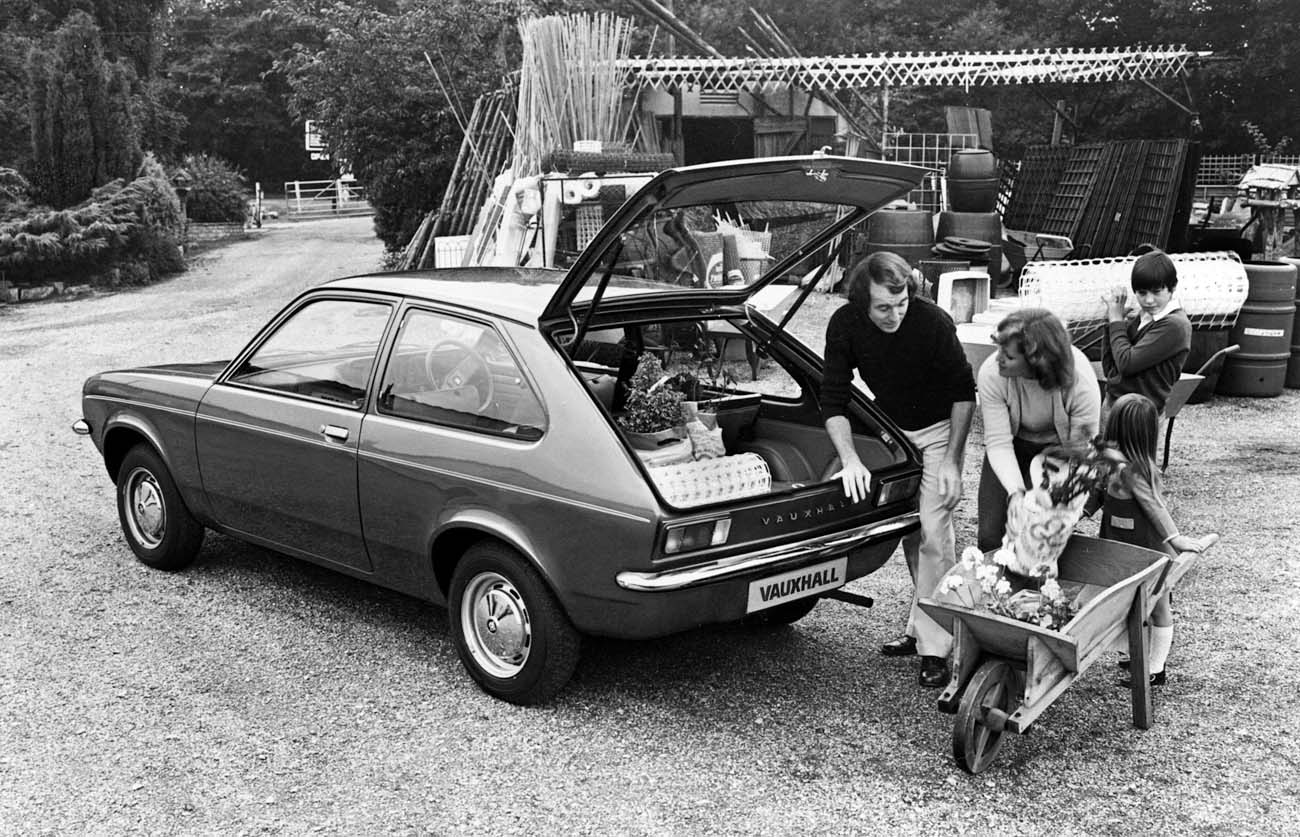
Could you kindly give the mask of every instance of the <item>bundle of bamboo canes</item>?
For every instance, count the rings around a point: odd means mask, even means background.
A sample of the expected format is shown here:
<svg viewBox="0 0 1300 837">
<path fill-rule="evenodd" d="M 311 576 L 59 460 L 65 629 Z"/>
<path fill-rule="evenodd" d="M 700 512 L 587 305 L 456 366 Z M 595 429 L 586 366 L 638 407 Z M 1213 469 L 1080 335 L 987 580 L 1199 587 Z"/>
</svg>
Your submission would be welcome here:
<svg viewBox="0 0 1300 837">
<path fill-rule="evenodd" d="M 618 63 L 630 54 L 631 21 L 606 13 L 527 18 L 518 24 L 523 48 L 518 98 L 513 174 L 518 177 L 539 173 L 543 156 L 557 149 L 570 149 L 576 140 L 619 142 L 625 140 L 634 111 L 622 107 L 627 78 Z"/>
</svg>

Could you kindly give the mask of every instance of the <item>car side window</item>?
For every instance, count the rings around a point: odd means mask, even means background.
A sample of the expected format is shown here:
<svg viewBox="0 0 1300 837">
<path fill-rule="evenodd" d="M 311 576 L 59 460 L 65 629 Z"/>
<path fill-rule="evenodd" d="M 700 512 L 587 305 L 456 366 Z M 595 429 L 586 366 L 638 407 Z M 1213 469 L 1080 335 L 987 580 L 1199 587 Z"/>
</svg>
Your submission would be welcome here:
<svg viewBox="0 0 1300 837">
<path fill-rule="evenodd" d="M 231 382 L 358 408 L 364 404 L 367 386 L 391 311 L 391 305 L 366 301 L 329 299 L 307 303 L 285 320 L 229 378 Z"/>
<path fill-rule="evenodd" d="M 541 438 L 547 421 L 542 407 L 514 358 L 495 330 L 487 325 L 426 310 L 413 309 L 405 316 L 381 382 L 378 411 L 394 416 L 529 439 Z"/>
</svg>

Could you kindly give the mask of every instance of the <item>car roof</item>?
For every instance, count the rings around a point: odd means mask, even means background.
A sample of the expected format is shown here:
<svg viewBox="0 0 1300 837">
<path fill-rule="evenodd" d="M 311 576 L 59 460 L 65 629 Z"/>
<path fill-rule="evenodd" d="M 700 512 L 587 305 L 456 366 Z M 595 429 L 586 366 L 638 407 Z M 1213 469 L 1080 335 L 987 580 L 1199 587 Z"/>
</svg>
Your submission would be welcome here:
<svg viewBox="0 0 1300 837">
<path fill-rule="evenodd" d="M 559 270 L 510 267 L 463 267 L 360 275 L 326 282 L 316 289 L 346 290 L 404 296 L 413 299 L 454 305 L 535 326 L 541 312 L 554 295 L 565 272 Z"/>
</svg>

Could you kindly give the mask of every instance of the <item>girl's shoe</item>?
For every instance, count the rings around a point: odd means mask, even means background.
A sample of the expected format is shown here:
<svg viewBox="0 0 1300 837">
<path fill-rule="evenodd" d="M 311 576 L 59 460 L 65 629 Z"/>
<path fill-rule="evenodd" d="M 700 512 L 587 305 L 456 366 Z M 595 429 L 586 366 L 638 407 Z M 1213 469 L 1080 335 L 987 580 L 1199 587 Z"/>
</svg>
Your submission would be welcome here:
<svg viewBox="0 0 1300 837">
<path fill-rule="evenodd" d="M 1166 685 L 1167 679 L 1166 671 L 1162 671 L 1150 674 L 1149 682 L 1151 687 Z M 1123 688 L 1132 688 L 1131 676 L 1117 680 L 1117 684 Z"/>
</svg>

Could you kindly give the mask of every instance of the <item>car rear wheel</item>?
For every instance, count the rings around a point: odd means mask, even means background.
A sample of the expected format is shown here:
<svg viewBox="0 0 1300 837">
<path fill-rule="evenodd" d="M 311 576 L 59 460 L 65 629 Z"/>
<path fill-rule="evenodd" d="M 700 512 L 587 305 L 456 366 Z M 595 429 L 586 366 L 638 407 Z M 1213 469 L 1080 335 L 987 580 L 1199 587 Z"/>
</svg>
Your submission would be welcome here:
<svg viewBox="0 0 1300 837">
<path fill-rule="evenodd" d="M 550 700 L 567 682 L 575 669 L 580 651 L 580 636 L 535 568 L 514 550 L 496 542 L 482 542 L 468 550 L 453 574 L 449 598 L 451 629 L 459 656 L 471 677 L 486 693 L 513 704 L 530 705 Z"/>
<path fill-rule="evenodd" d="M 746 626 L 757 628 L 767 628 L 778 627 L 791 624 L 803 618 L 813 610 L 819 601 L 818 597 L 812 596 L 768 608 L 745 616 L 743 621 Z"/>
<path fill-rule="evenodd" d="M 193 517 L 185 506 L 167 468 L 157 453 L 150 446 L 139 444 L 127 452 L 118 471 L 117 484 L 117 505 L 121 526 L 127 543 L 141 562 L 156 569 L 171 571 L 182 569 L 192 563 L 200 551 L 204 537 L 204 528 Z"/>
</svg>

